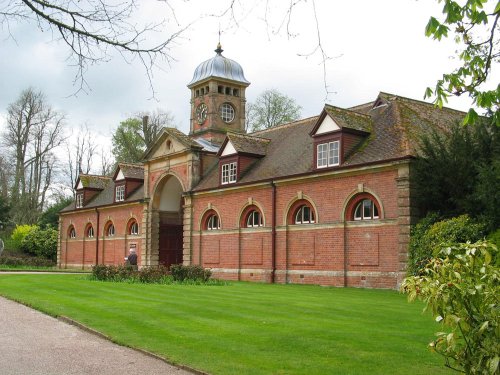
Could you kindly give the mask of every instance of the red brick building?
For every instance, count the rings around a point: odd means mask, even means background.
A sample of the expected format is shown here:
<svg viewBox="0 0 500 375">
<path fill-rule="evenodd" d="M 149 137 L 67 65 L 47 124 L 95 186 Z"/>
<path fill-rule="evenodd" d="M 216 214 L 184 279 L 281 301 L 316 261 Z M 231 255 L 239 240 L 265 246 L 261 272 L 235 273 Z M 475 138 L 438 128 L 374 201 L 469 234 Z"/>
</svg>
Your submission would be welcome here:
<svg viewBox="0 0 500 375">
<path fill-rule="evenodd" d="M 411 164 L 418 151 L 418 135 L 434 129 L 442 131 L 465 116 L 462 112 L 436 108 L 430 104 L 380 92 L 373 102 L 346 109 L 326 105 L 320 115 L 250 134 L 245 134 L 245 91 L 249 84 L 239 64 L 223 56 L 219 45 L 214 57 L 199 65 L 188 87 L 191 91 L 191 126 L 189 136 L 173 128 L 164 128 L 154 145 L 147 150 L 142 165 L 119 164 L 113 176 L 80 175 L 75 188 L 75 202 L 60 213 L 59 267 L 89 267 L 95 264 L 122 264 L 131 247 L 135 248 L 139 256 L 139 266 L 198 264 L 211 269 L 217 278 L 284 283 L 311 283 L 325 285 L 385 288 L 396 288 L 404 276 L 411 223 L 417 218 L 412 203 Z"/>
</svg>

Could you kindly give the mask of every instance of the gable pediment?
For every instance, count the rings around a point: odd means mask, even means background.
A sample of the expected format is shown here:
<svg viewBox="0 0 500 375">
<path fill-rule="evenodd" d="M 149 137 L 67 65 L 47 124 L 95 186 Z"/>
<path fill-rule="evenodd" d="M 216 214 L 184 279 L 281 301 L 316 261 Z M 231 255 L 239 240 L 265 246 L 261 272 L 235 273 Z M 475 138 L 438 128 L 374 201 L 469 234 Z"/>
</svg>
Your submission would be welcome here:
<svg viewBox="0 0 500 375">
<path fill-rule="evenodd" d="M 79 190 L 84 188 L 84 187 L 81 181 L 79 180 L 77 185 L 76 190 Z"/>
<path fill-rule="evenodd" d="M 221 153 L 221 156 L 225 156 L 230 155 L 237 154 L 237 151 L 231 141 L 228 141 L 224 147 Z"/>
<path fill-rule="evenodd" d="M 320 124 L 315 133 L 315 135 L 328 133 L 331 132 L 335 131 L 340 130 L 340 126 L 336 123 L 334 119 L 328 115 L 326 115 Z"/>
<path fill-rule="evenodd" d="M 125 178 L 125 177 L 122 171 L 120 169 L 115 179 L 115 181 L 117 181 L 124 180 Z"/>
<path fill-rule="evenodd" d="M 185 134 L 174 128 L 165 128 L 154 144 L 145 152 L 144 159 L 154 159 L 164 157 L 170 154 L 178 153 L 186 150 L 197 149 L 201 149 L 202 147 L 196 143 Z"/>
</svg>

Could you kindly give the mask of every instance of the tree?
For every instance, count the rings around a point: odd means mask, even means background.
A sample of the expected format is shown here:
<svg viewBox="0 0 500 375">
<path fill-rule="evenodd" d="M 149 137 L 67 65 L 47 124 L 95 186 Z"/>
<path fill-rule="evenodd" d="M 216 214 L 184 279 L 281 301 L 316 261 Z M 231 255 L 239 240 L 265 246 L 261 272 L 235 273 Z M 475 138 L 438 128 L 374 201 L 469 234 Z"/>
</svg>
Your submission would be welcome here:
<svg viewBox="0 0 500 375">
<path fill-rule="evenodd" d="M 254 103 L 250 103 L 247 108 L 246 127 L 252 132 L 259 130 L 266 129 L 285 123 L 299 119 L 301 114 L 301 107 L 296 103 L 294 99 L 287 96 L 275 89 L 271 89 L 265 91 L 258 96 Z"/>
<path fill-rule="evenodd" d="M 88 174 L 90 172 L 97 149 L 97 144 L 92 132 L 90 132 L 88 126 L 81 126 L 75 136 L 68 137 L 66 144 L 68 159 L 67 168 L 65 172 L 69 180 L 69 184 L 70 188 L 74 188 L 77 179 L 80 173 Z"/>
<path fill-rule="evenodd" d="M 436 104 L 440 106 L 447 102 L 447 98 L 452 95 L 458 96 L 466 94 L 472 98 L 473 104 L 486 111 L 496 125 L 500 127 L 500 115 L 499 111 L 500 97 L 500 84 L 495 88 L 487 89 L 485 85 L 490 74 L 493 63 L 498 62 L 500 58 L 500 40 L 499 35 L 500 29 L 498 23 L 500 15 L 500 2 L 484 0 L 468 0 L 462 5 L 452 0 L 437 0 L 444 3 L 443 12 L 445 18 L 442 22 L 431 16 L 426 28 L 426 35 L 438 40 L 449 37 L 450 28 L 460 49 L 458 56 L 461 66 L 451 73 L 443 74 L 442 79 L 438 80 L 434 89 L 427 88 L 425 96 L 430 97 L 434 96 Z M 467 124 L 473 123 L 478 117 L 477 113 L 472 107 L 463 122 Z"/>
<path fill-rule="evenodd" d="M 107 49 L 114 49 L 120 53 L 123 58 L 132 57 L 138 57 L 145 68 L 151 85 L 151 70 L 159 57 L 170 62 L 169 48 L 171 43 L 189 26 L 181 27 L 167 38 L 155 43 L 154 35 L 160 32 L 165 33 L 165 22 L 151 23 L 140 26 L 133 19 L 139 5 L 134 1 L 121 2 L 98 0 L 7 0 L 0 3 L 0 24 L 6 26 L 5 29 L 10 30 L 9 24 L 13 21 L 30 23 L 34 24 L 42 31 L 50 30 L 49 34 L 59 35 L 61 40 L 66 44 L 70 52 L 70 58 L 77 67 L 77 79 L 80 83 L 80 89 L 84 89 L 85 84 L 84 73 L 88 66 L 103 61 L 107 61 L 110 57 Z M 170 12 L 175 17 L 174 9 L 168 6 L 165 12 Z"/>
<path fill-rule="evenodd" d="M 73 198 L 61 197 L 58 201 L 48 206 L 40 216 L 37 223 L 39 227 L 45 228 L 46 227 L 50 227 L 54 229 L 58 229 L 59 217 L 59 212 L 73 202 Z"/>
<path fill-rule="evenodd" d="M 14 170 L 10 196 L 12 211 L 12 218 L 15 223 L 35 223 L 45 204 L 47 193 L 53 180 L 53 171 L 56 160 L 52 151 L 61 144 L 64 116 L 53 110 L 47 102 L 42 92 L 36 92 L 31 88 L 23 91 L 17 101 L 9 105 L 6 131 L 3 135 L 3 143 L 14 162 Z"/>
<path fill-rule="evenodd" d="M 168 126 L 172 126 L 173 118 L 170 113 L 160 110 L 151 113 L 147 112 L 142 112 L 133 117 L 121 122 L 112 137 L 113 147 L 113 154 L 117 162 L 128 162 L 132 163 L 139 162 L 142 158 L 144 151 L 153 144 L 163 127 Z"/>
<path fill-rule="evenodd" d="M 498 374 L 500 346 L 500 312 L 499 308 L 500 288 L 500 276 L 498 250 L 495 245 L 486 241 L 481 241 L 474 244 L 457 244 L 443 248 L 439 257 L 434 258 L 426 265 L 423 275 L 406 278 L 400 288 L 407 294 L 410 301 L 419 299 L 426 303 L 426 309 L 431 310 L 435 320 L 450 328 L 452 332 L 438 332 L 434 341 L 430 343 L 431 348 L 444 357 L 448 367 L 467 374 Z"/>
<path fill-rule="evenodd" d="M 415 201 L 422 215 L 432 212 L 438 212 L 442 215 L 448 217 L 464 214 L 485 220 L 493 230 L 500 224 L 500 213 L 494 209 L 495 203 L 499 200 L 497 192 L 500 188 L 500 128 L 487 121 L 479 121 L 472 127 L 466 127 L 456 124 L 448 134 L 441 132 L 434 132 L 424 136 L 420 139 L 422 156 L 414 162 L 414 180 Z"/>
</svg>

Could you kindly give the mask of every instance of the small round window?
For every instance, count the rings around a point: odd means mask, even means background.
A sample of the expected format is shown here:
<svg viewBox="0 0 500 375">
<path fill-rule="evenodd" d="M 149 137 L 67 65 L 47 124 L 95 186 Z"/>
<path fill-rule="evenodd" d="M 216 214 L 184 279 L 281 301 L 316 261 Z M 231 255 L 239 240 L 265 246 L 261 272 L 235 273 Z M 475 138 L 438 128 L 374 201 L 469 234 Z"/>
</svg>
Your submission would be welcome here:
<svg viewBox="0 0 500 375">
<path fill-rule="evenodd" d="M 235 110 L 233 106 L 231 104 L 227 103 L 223 103 L 220 108 L 220 116 L 223 121 L 227 123 L 229 123 L 233 121 L 235 116 Z"/>
</svg>

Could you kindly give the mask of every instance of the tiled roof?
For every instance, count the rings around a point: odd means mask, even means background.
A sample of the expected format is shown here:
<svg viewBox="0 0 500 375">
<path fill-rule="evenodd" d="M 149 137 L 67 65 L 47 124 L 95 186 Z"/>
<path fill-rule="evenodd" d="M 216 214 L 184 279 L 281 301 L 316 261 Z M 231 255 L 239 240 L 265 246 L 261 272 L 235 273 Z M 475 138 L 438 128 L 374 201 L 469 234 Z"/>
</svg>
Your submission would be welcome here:
<svg viewBox="0 0 500 375">
<path fill-rule="evenodd" d="M 140 179 L 144 180 L 144 168 L 142 164 L 123 163 L 119 163 L 118 166 L 119 170 L 121 170 L 125 178 Z"/>
<path fill-rule="evenodd" d="M 227 133 L 227 138 L 231 143 L 234 147 L 238 153 L 242 153 L 262 156 L 266 155 L 266 148 L 270 141 L 269 139 L 265 138 L 258 137 L 253 135 L 247 135 L 239 133 Z"/>
<path fill-rule="evenodd" d="M 98 189 L 104 189 L 111 180 L 111 177 L 107 176 L 103 176 L 86 174 L 80 174 L 79 179 L 83 187 L 83 188 Z"/>
<path fill-rule="evenodd" d="M 440 109 L 431 104 L 381 92 L 378 100 L 345 110 L 331 106 L 325 106 L 325 110 L 332 116 L 339 126 L 368 132 L 369 134 L 359 147 L 344 162 L 341 166 L 353 166 L 380 162 L 418 155 L 418 141 L 421 135 L 434 129 L 445 131 L 454 123 L 463 119 L 465 113 L 447 108 Z M 243 184 L 318 171 L 314 167 L 313 139 L 309 134 L 317 122 L 317 116 L 249 134 L 271 140 L 266 149 L 266 155 L 255 163 L 237 182 Z M 219 187 L 219 169 L 213 167 L 194 189 L 196 191 Z"/>
<path fill-rule="evenodd" d="M 334 120 L 341 128 L 347 128 L 366 132 L 370 133 L 372 126 L 372 121 L 370 116 L 360 113 L 336 107 L 329 105 L 325 105 L 325 110 Z"/>
<path fill-rule="evenodd" d="M 84 207 L 80 209 L 76 209 L 77 211 L 85 209 L 98 207 L 112 204 L 114 203 L 115 185 L 114 183 L 108 183 L 104 190 L 95 195 L 91 201 L 86 203 Z M 122 202 L 120 204 L 139 200 L 144 198 L 144 192 L 143 185 L 142 185 L 127 196 L 127 198 Z M 63 212 L 71 211 L 75 210 L 75 205 L 73 201 L 72 203 L 60 211 Z"/>
</svg>

